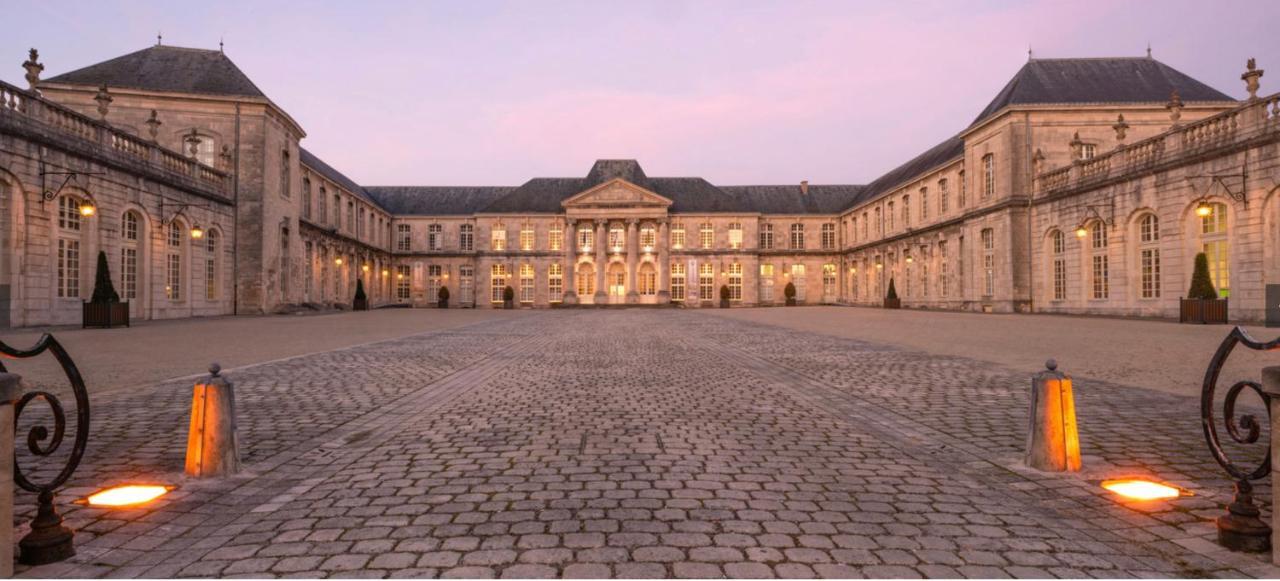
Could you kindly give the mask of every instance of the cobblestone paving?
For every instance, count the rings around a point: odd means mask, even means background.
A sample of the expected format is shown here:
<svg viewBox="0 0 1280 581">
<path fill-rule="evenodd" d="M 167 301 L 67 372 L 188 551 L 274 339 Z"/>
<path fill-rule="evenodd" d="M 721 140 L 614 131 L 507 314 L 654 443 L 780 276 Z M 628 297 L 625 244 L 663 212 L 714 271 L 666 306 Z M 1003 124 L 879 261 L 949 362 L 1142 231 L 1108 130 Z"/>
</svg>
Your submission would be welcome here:
<svg viewBox="0 0 1280 581">
<path fill-rule="evenodd" d="M 578 577 L 997 577 L 1278 576 L 1261 558 L 1224 553 L 1209 540 L 1225 487 L 1187 422 L 1196 418 L 1191 399 L 1078 380 L 1080 419 L 1090 473 L 1050 477 L 1018 469 L 1029 372 L 677 311 L 621 311 L 554 311 L 270 364 L 235 373 L 249 474 L 223 481 L 195 482 L 180 479 L 190 389 L 174 385 L 96 403 L 94 447 L 66 500 L 108 481 L 140 478 L 180 483 L 180 489 L 146 509 L 108 511 L 64 505 L 81 550 L 73 561 L 21 571 L 23 576 Z M 1097 491 L 1097 477 L 1116 471 L 1151 473 L 1189 488 L 1197 495 L 1137 510 L 1122 506 Z"/>
</svg>

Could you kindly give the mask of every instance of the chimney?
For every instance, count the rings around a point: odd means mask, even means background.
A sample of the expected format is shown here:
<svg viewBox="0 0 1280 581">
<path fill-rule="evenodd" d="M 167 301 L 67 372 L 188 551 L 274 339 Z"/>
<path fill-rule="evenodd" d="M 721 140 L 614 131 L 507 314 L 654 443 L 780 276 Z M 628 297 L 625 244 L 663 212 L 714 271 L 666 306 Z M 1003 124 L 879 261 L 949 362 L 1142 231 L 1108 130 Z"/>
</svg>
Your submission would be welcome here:
<svg viewBox="0 0 1280 581">
<path fill-rule="evenodd" d="M 809 185 L 807 180 L 802 180 L 800 183 L 800 191 L 802 195 L 808 195 L 808 185 Z"/>
</svg>

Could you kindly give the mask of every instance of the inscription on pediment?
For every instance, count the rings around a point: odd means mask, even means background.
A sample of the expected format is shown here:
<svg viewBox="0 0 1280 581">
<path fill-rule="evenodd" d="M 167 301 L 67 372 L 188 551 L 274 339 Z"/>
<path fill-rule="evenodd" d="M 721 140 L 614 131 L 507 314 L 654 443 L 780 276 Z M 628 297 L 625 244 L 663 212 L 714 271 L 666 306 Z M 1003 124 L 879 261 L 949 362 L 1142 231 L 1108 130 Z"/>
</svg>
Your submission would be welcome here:
<svg viewBox="0 0 1280 581">
<path fill-rule="evenodd" d="M 605 184 L 594 190 L 584 192 L 566 201 L 564 205 L 571 206 L 667 206 L 672 202 L 663 197 L 626 183 L 616 182 L 615 183 Z"/>
</svg>

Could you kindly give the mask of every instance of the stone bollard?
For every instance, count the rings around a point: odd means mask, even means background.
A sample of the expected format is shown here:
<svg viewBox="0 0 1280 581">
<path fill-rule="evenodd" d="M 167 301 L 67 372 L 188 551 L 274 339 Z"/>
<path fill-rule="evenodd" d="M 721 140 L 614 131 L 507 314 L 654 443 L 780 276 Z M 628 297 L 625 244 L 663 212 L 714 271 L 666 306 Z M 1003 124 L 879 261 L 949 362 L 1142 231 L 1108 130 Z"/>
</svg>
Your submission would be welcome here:
<svg viewBox="0 0 1280 581">
<path fill-rule="evenodd" d="M 15 427 L 15 406 L 21 396 L 20 376 L 8 373 L 0 373 L 0 522 L 6 526 L 0 526 L 0 544 L 3 548 L 4 554 L 0 556 L 0 578 L 13 578 L 14 547 L 13 530 L 14 497 Z"/>
<path fill-rule="evenodd" d="M 1057 362 L 1051 359 L 1046 362 L 1046 370 L 1033 376 L 1030 416 L 1030 428 L 1027 440 L 1026 463 L 1029 467 L 1044 471 L 1080 471 L 1081 459 L 1071 379 L 1057 370 Z"/>
<path fill-rule="evenodd" d="M 1280 366 L 1264 367 L 1261 374 L 1262 380 L 1262 391 L 1267 397 L 1270 419 L 1270 447 L 1272 478 L 1274 484 L 1276 476 L 1276 469 L 1280 464 L 1280 434 L 1277 430 L 1280 426 Z M 1280 486 L 1273 484 L 1272 488 L 1273 504 L 1271 530 L 1271 547 L 1280 547 L 1280 511 L 1275 511 L 1274 507 L 1280 506 L 1274 503 L 1280 501 Z M 1272 551 L 1272 563 L 1280 566 L 1280 551 Z"/>
<path fill-rule="evenodd" d="M 194 385 L 189 435 L 185 465 L 185 474 L 195 477 L 222 477 L 234 475 L 240 470 L 236 430 L 235 403 L 233 384 L 220 375 L 220 366 L 214 362 L 210 367 L 210 375 Z"/>
</svg>

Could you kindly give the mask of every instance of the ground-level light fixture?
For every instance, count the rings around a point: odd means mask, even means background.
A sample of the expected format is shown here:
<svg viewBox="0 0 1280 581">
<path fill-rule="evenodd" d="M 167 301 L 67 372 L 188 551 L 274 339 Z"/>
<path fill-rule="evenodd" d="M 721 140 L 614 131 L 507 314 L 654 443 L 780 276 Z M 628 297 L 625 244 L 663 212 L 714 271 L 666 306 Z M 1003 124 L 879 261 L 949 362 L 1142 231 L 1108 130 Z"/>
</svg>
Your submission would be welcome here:
<svg viewBox="0 0 1280 581">
<path fill-rule="evenodd" d="M 1183 494 L 1179 489 L 1152 481 L 1138 478 L 1107 480 L 1102 483 L 1102 487 L 1126 499 L 1138 501 L 1144 501 L 1177 498 Z"/>
<path fill-rule="evenodd" d="M 124 507 L 140 505 L 156 499 L 172 490 L 171 486 L 157 485 L 131 484 L 109 488 L 95 493 L 85 498 L 85 504 L 97 507 Z"/>
</svg>

